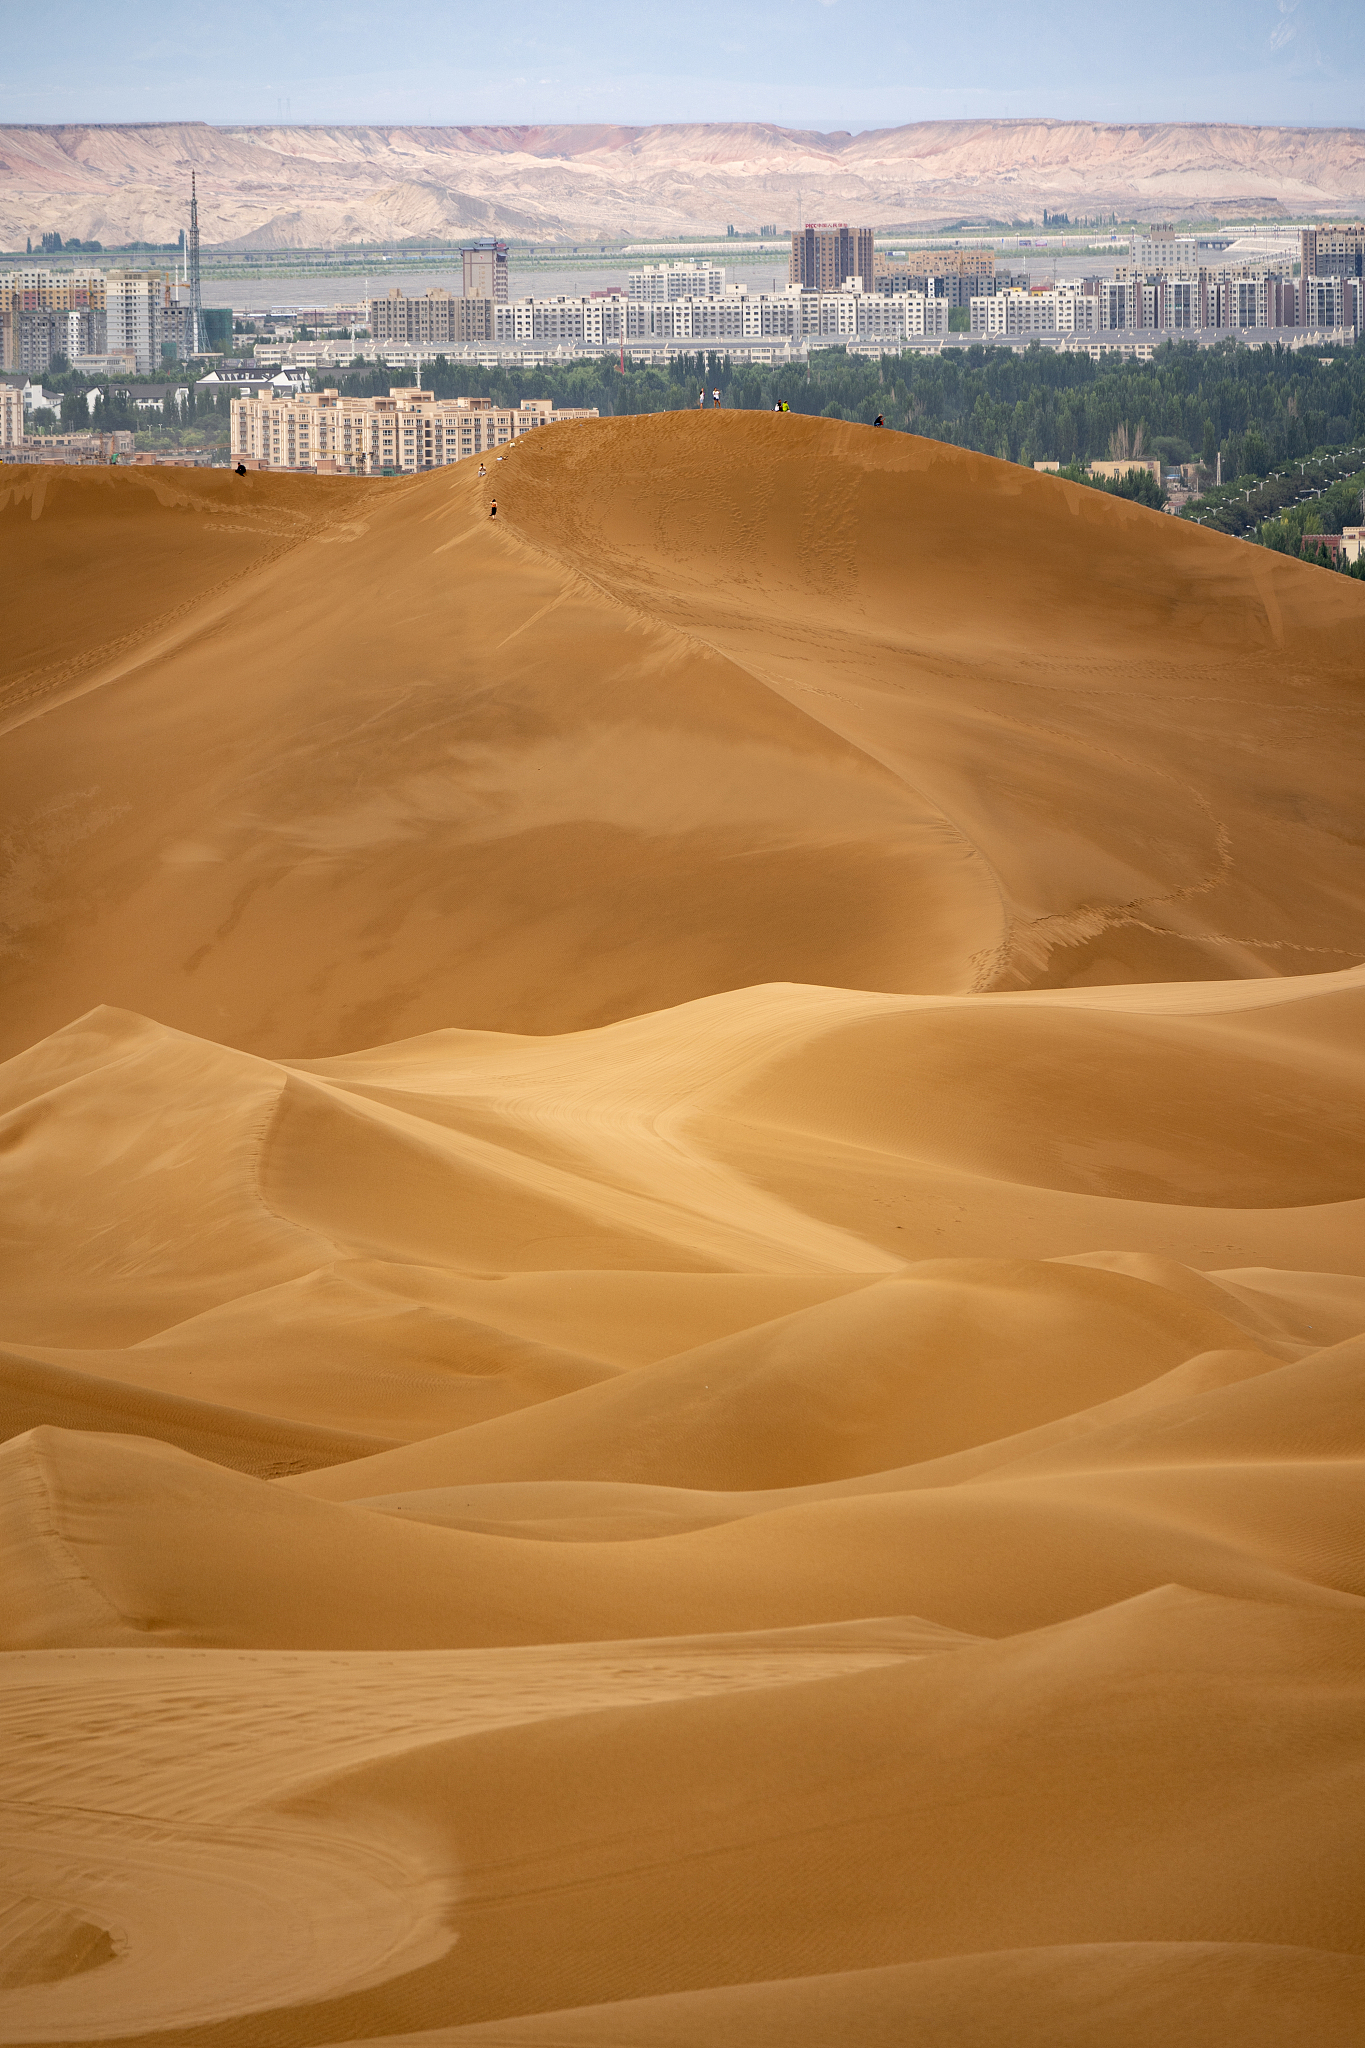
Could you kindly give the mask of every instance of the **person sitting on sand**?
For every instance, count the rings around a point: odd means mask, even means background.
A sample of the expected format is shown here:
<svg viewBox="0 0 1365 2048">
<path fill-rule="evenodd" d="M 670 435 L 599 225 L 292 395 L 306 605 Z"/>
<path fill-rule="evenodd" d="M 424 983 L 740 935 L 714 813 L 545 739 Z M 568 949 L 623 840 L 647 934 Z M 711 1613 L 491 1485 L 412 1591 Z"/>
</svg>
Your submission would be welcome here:
<svg viewBox="0 0 1365 2048">
<path fill-rule="evenodd" d="M 479 466 L 478 473 L 478 478 L 485 478 L 487 474 L 485 464 L 481 461 Z"/>
</svg>

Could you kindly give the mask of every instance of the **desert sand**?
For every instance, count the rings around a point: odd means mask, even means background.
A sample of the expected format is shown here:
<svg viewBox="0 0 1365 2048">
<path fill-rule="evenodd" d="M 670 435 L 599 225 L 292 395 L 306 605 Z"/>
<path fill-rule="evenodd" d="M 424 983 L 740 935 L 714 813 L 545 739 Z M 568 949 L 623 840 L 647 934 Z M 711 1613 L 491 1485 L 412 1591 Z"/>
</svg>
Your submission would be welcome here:
<svg viewBox="0 0 1365 2048">
<path fill-rule="evenodd" d="M 563 425 L 528 437 L 482 482 L 471 465 L 406 480 L 11 468 L 0 481 L 7 659 L 0 683 L 0 1187 L 0 2040 L 171 2048 L 897 2048 L 911 2040 L 989 2048 L 1313 2048 L 1365 2039 L 1365 979 L 1359 810 L 1365 590 L 1098 493 L 913 438 L 806 418 L 701 414 Z"/>
</svg>

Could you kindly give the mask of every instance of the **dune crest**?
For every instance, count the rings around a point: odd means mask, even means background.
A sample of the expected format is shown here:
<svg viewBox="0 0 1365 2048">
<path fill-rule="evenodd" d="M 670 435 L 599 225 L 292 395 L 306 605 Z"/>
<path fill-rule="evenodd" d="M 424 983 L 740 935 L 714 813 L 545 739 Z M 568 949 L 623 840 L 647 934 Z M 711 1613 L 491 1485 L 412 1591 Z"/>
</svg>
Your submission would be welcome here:
<svg viewBox="0 0 1365 2048">
<path fill-rule="evenodd" d="M 913 2035 L 1000 2048 L 1260 2048 L 1351 2038 L 1362 1991 L 1360 1782 L 1365 1632 L 1365 993 L 1355 801 L 1365 598 L 1320 572 L 986 459 L 828 421 L 702 415 L 589 423 L 524 441 L 497 472 L 498 524 L 470 467 L 400 482 L 7 471 L 0 534 L 20 572 L 13 669 L 0 683 L 0 779 L 7 801 L 0 1093 L 0 2035 L 13 2044 L 446 2048 L 896 2048 Z"/>
</svg>

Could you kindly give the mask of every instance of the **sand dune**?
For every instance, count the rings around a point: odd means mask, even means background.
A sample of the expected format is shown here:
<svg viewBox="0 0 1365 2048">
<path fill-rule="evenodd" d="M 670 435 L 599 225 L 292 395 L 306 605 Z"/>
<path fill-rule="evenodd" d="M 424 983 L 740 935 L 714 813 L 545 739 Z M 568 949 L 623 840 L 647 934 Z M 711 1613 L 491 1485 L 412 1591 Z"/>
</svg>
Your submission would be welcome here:
<svg viewBox="0 0 1365 2048">
<path fill-rule="evenodd" d="M 108 576 L 143 582 L 146 527 L 160 520 L 216 553 L 218 526 L 280 524 L 274 555 L 127 651 L 83 671 L 80 696 L 35 715 L 31 692 L 13 704 L 2 782 L 17 860 L 0 909 L 11 943 L 4 1049 L 18 1051 L 102 1002 L 257 1053 L 298 1058 L 359 1049 L 442 1027 L 558 1033 L 772 980 L 905 992 L 1299 974 L 1355 964 L 1362 869 L 1351 746 L 1365 631 L 1360 596 L 1283 559 L 1010 466 L 903 436 L 789 416 L 689 415 L 582 423 L 527 438 L 499 468 L 496 530 L 473 468 L 373 485 L 217 473 L 157 484 L 74 470 L 6 481 L 0 515 L 21 632 L 35 638 L 57 605 L 67 633 L 102 639 L 105 606 L 64 576 L 60 535 L 86 533 L 111 489 L 144 507 L 139 521 L 106 517 Z"/>
<path fill-rule="evenodd" d="M 964 2028 L 978 2048 L 1092 2048 L 1100 2041 L 1122 2048 L 1144 2048 L 1179 2009 L 1183 2041 L 1196 2048 L 1236 2039 L 1250 2048 L 1277 2048 L 1329 2039 L 1365 1986 L 1359 1958 L 1274 1944 L 1172 1942 L 1049 1946 L 625 2001 L 540 2016 L 388 2037 L 369 2048 L 576 2048 L 591 2042 L 633 2048 L 825 2048 L 830 2041 L 856 2041 L 872 2048 L 905 2041 L 907 2028 L 927 2039 L 948 2038 Z"/>
<path fill-rule="evenodd" d="M 1365 599 L 1320 572 L 985 459 L 828 422 L 704 416 L 590 423 L 530 438 L 497 470 L 497 526 L 468 467 L 402 482 L 9 471 L 0 498 L 13 630 L 0 704 L 5 841 L 0 1067 L 0 2039 L 18 2044 L 637 2044 L 637 2048 L 889 2048 L 912 2037 L 1014 2048 L 1264 2048 L 1352 2039 L 1361 1998 L 1365 1124 L 1358 719 Z"/>
</svg>

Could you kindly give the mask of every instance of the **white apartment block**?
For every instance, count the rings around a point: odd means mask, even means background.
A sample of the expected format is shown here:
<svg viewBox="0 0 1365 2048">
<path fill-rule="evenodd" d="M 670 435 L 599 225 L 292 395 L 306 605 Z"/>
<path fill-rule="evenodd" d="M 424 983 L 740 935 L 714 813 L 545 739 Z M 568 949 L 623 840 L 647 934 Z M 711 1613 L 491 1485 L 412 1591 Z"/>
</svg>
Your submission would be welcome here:
<svg viewBox="0 0 1365 2048">
<path fill-rule="evenodd" d="M 266 467 L 357 474 L 423 471 L 507 447 L 535 428 L 567 419 L 597 417 L 596 411 L 557 410 L 549 400 L 525 400 L 516 408 L 498 409 L 487 399 L 461 397 L 444 401 L 419 388 L 392 388 L 386 398 L 344 396 L 332 388 L 318 393 L 257 391 L 231 402 L 231 459 Z"/>
<path fill-rule="evenodd" d="M 1346 277 L 1311 277 L 1297 282 L 1282 272 L 1241 267 L 1234 269 L 1142 272 L 1121 269 L 1113 279 L 1027 292 L 1017 289 L 971 300 L 971 332 L 982 335 L 1016 335 L 1134 331 L 1164 334 L 1302 328 L 1362 328 L 1362 281 Z"/>
<path fill-rule="evenodd" d="M 148 374 L 161 366 L 161 346 L 165 333 L 165 314 L 170 301 L 169 274 L 159 270 L 139 271 L 109 271 L 105 278 L 107 352 L 129 351 L 133 355 L 137 373 Z"/>
<path fill-rule="evenodd" d="M 679 262 L 671 264 L 647 265 L 628 274 L 626 297 L 631 300 L 655 303 L 681 298 L 714 297 L 726 291 L 726 273 L 723 267 L 698 262 Z"/>
<path fill-rule="evenodd" d="M 626 325 L 626 301 L 618 293 L 606 297 L 561 295 L 547 298 L 524 298 L 494 307 L 492 341 L 499 343 L 566 345 L 590 349 L 609 349 L 629 337 Z"/>
<path fill-rule="evenodd" d="M 1301 313 L 1300 325 L 1310 328 L 1354 330 L 1358 334 L 1365 330 L 1365 279 L 1340 275 L 1316 275 L 1300 278 L 1299 285 Z"/>
<path fill-rule="evenodd" d="M 495 343 L 607 349 L 634 342 L 682 343 L 709 350 L 729 342 L 788 341 L 796 345 L 884 336 L 889 339 L 948 333 L 949 301 L 919 293 L 885 295 L 845 289 L 832 293 L 816 293 L 795 286 L 776 293 L 752 293 L 736 287 L 718 295 L 651 300 L 604 297 L 523 299 L 493 310 Z"/>
<path fill-rule="evenodd" d="M 972 335 L 1031 336 L 1088 333 L 1097 329 L 1100 300 L 1077 288 L 1065 286 L 1052 289 L 1028 291 L 1017 288 L 985 297 L 974 297 L 969 304 Z"/>
</svg>

